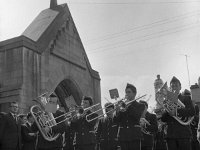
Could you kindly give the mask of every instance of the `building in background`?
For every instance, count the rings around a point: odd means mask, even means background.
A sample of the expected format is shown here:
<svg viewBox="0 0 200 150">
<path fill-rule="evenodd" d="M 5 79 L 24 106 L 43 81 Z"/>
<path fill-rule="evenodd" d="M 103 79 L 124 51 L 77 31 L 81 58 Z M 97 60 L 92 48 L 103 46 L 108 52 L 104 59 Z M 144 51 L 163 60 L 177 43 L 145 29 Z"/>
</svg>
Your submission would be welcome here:
<svg viewBox="0 0 200 150">
<path fill-rule="evenodd" d="M 160 75 L 157 75 L 157 77 L 154 82 L 155 98 L 157 97 L 156 94 L 163 85 L 164 84 L 162 78 L 161 80 Z M 155 110 L 156 109 L 160 109 L 160 107 L 161 107 L 159 103 L 156 102 Z"/>
<path fill-rule="evenodd" d="M 66 106 L 67 105 L 65 101 L 67 97 L 71 97 L 75 100 L 76 104 L 80 105 L 82 96 L 85 95 L 94 97 L 94 103 L 99 103 L 101 95 L 100 90 L 100 77 L 98 72 L 92 69 L 78 33 L 68 7 L 67 4 L 57 5 L 57 0 L 51 0 L 50 8 L 43 10 L 33 21 L 22 34 L 21 36 L 0 42 L 0 111 L 8 111 L 8 102 L 15 101 L 19 101 L 20 111 L 26 113 L 35 102 L 31 101 L 44 92 L 55 92 L 58 96 L 62 105 Z"/>
<path fill-rule="evenodd" d="M 200 85 L 199 85 L 196 83 L 195 85 L 191 85 L 190 90 L 191 90 L 192 100 L 192 101 L 198 105 L 200 108 Z"/>
</svg>

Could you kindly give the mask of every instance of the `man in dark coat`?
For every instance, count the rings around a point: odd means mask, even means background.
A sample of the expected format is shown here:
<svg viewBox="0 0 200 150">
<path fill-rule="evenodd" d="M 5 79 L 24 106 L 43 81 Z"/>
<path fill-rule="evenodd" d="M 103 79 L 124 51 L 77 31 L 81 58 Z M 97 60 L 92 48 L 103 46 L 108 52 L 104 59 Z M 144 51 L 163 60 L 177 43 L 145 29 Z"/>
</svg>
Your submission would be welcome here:
<svg viewBox="0 0 200 150">
<path fill-rule="evenodd" d="M 166 123 L 162 122 L 161 119 L 162 113 L 162 109 L 155 109 L 154 112 L 155 112 L 157 117 L 158 131 L 156 134 L 155 139 L 155 146 L 154 150 L 167 150 L 165 138 L 165 133 Z"/>
<path fill-rule="evenodd" d="M 141 142 L 142 136 L 140 124 L 139 122 L 145 107 L 144 104 L 142 104 L 136 101 L 135 98 L 137 92 L 136 87 L 131 84 L 127 84 L 125 91 L 127 100 L 125 102 L 127 105 L 127 103 L 131 101 L 126 107 L 126 109 L 117 109 L 117 116 L 116 114 L 117 121 L 119 124 L 119 139 L 121 150 L 140 150 L 141 148 Z"/>
<path fill-rule="evenodd" d="M 87 119 L 91 119 L 97 117 L 98 115 L 94 113 L 95 114 L 91 114 L 92 113 L 90 109 L 87 108 L 89 108 L 93 105 L 93 101 L 91 97 L 85 96 L 84 96 L 82 100 L 82 102 L 81 106 L 82 106 L 77 114 L 78 115 L 75 115 L 71 122 L 71 126 L 74 131 L 75 131 L 75 135 L 74 140 L 75 150 L 95 150 L 96 143 L 95 130 L 97 119 L 92 121 L 88 121 Z M 91 115 L 88 117 L 86 118 L 87 114 L 88 116 L 90 113 Z"/>
<path fill-rule="evenodd" d="M 148 107 L 148 105 L 146 101 L 142 101 L 142 100 L 139 102 L 145 105 L 145 109 L 143 113 L 143 115 L 140 121 L 141 121 L 140 123 L 142 128 L 143 138 L 142 142 L 141 143 L 141 150 L 152 150 L 154 145 L 154 139 L 156 134 L 158 130 L 158 128 L 157 119 L 155 114 L 152 114 L 147 111 Z"/>
<path fill-rule="evenodd" d="M 115 119 L 114 113 L 114 105 L 111 103 L 107 103 L 103 106 L 105 107 L 106 116 L 105 116 L 99 120 L 99 121 L 96 133 L 97 141 L 98 145 L 99 143 L 100 150 L 116 150 L 118 145 L 117 137 L 118 129 L 118 125 Z"/>
<path fill-rule="evenodd" d="M 167 126 L 166 135 L 167 146 L 168 150 L 191 150 L 191 143 L 192 133 L 189 125 L 183 125 L 177 121 L 174 117 L 176 117 L 176 115 L 183 117 L 183 118 L 192 117 L 195 115 L 195 110 L 191 100 L 191 97 L 180 94 L 181 86 L 181 84 L 179 80 L 175 77 L 173 77 L 170 83 L 170 86 L 172 90 L 173 94 L 172 96 L 168 96 L 173 98 L 174 97 L 173 101 L 177 100 L 179 99 L 185 106 L 184 108 L 176 109 L 173 110 L 168 112 L 164 112 L 161 118 L 161 121 L 166 122 Z"/>
<path fill-rule="evenodd" d="M 37 133 L 35 133 L 33 132 L 31 127 L 33 122 L 34 122 L 33 118 L 31 114 L 32 113 L 28 113 L 27 117 L 27 121 L 24 125 L 23 123 L 21 127 L 22 139 L 23 143 L 22 148 L 22 150 L 35 150 L 36 146 L 35 148 L 36 144 L 35 146 L 36 142 L 36 139 Z"/>
<path fill-rule="evenodd" d="M 10 112 L 8 113 L 2 113 L 0 116 L 0 149 L 3 150 L 21 150 L 21 122 L 17 115 L 18 111 L 18 103 L 16 102 L 11 102 L 9 105 Z"/>
<path fill-rule="evenodd" d="M 72 128 L 71 126 L 71 122 L 69 121 L 67 121 L 67 127 L 65 131 L 65 145 L 63 150 L 74 150 L 74 145 L 73 144 L 75 132 Z"/>
</svg>

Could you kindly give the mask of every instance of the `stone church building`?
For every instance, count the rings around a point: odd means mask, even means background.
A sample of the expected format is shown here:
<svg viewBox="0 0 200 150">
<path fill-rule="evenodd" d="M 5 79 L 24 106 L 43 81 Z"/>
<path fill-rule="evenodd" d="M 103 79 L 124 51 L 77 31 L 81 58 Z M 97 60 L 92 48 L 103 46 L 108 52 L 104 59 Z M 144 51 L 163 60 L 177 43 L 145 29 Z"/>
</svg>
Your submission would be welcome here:
<svg viewBox="0 0 200 150">
<path fill-rule="evenodd" d="M 72 97 L 79 106 L 83 95 L 94 97 L 94 103 L 99 103 L 101 95 L 100 88 L 100 77 L 98 72 L 92 69 L 89 61 L 71 15 L 67 4 L 57 5 L 57 0 L 51 0 L 50 8 L 43 10 L 24 31 L 21 36 L 0 42 L 0 111 L 8 112 L 9 102 L 18 101 L 19 103 L 21 113 L 27 112 L 32 105 L 36 103 L 32 101 L 34 99 L 44 92 L 55 92 L 59 98 L 62 105 L 66 107 L 67 105 L 65 99 L 68 97 Z"/>
</svg>

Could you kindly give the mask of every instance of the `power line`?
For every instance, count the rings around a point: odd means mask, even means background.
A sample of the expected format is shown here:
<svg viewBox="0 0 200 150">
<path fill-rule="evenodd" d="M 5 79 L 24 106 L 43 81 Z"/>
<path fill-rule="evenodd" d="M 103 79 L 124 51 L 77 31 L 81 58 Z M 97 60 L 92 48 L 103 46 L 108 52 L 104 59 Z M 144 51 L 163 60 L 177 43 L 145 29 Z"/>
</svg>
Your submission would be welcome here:
<svg viewBox="0 0 200 150">
<path fill-rule="evenodd" d="M 137 37 L 133 39 L 128 39 L 130 40 L 123 41 L 120 43 L 115 43 L 111 45 L 107 45 L 100 47 L 97 48 L 92 50 L 88 51 L 89 53 L 102 52 L 108 49 L 117 48 L 122 46 L 126 46 L 128 43 L 131 44 L 132 44 L 133 40 L 136 44 L 136 42 L 140 42 L 153 39 L 155 38 L 167 35 L 175 33 L 182 31 L 186 30 L 184 29 L 186 28 L 181 29 L 180 27 L 176 27 L 174 28 L 173 28 L 165 30 L 160 31 L 160 32 L 148 34 L 144 36 Z M 187 25 L 184 27 L 190 27 L 185 29 L 190 29 L 191 27 L 195 27 L 190 25 L 197 25 L 197 23 L 192 23 L 194 24 L 189 24 L 189 26 Z M 175 30 L 175 32 L 171 32 L 168 34 L 164 33 L 170 31 L 173 29 L 178 29 L 180 30 Z M 144 39 L 142 38 L 147 38 L 147 39 L 142 40 Z M 154 35 L 158 34 L 158 36 L 156 36 Z M 102 49 L 100 52 L 99 49 Z M 155 37 L 153 38 L 151 37 L 153 36 Z M 148 38 L 149 36 L 151 38 Z"/>
<path fill-rule="evenodd" d="M 111 34 L 103 36 L 103 37 L 98 38 L 88 41 L 85 42 L 93 42 L 92 44 L 103 41 L 110 39 L 117 38 L 119 38 L 119 36 L 123 36 L 137 31 L 141 31 L 145 29 L 150 29 L 159 25 L 164 25 L 168 23 L 170 23 L 181 20 L 182 19 L 187 19 L 185 18 L 198 15 L 200 14 L 196 12 L 200 12 L 199 10 L 197 11 L 191 12 L 183 14 L 184 15 L 179 15 L 172 18 L 164 19 L 157 21 L 153 22 L 149 24 L 144 25 L 136 27 L 123 31 L 116 33 Z M 197 13 L 198 14 L 193 14 L 193 13 Z"/>
<path fill-rule="evenodd" d="M 105 58 L 99 60 L 100 62 L 103 61 L 105 62 L 107 60 L 112 60 L 117 58 L 118 59 L 120 58 L 117 56 L 120 56 L 131 53 L 133 51 L 126 51 L 128 52 L 118 53 L 120 54 L 116 54 L 113 56 L 112 54 L 112 57 L 109 56 Z M 139 49 L 142 50 L 149 50 L 153 48 L 155 49 L 155 47 L 160 47 L 161 45 L 165 45 L 170 43 L 183 41 L 185 39 L 181 39 L 177 40 L 173 40 L 157 45 L 154 44 L 153 46 L 148 46 L 150 47 Z M 198 35 L 195 35 L 187 37 L 190 39 L 192 37 L 196 36 Z M 94 60 L 97 61 L 97 59 Z M 123 56 L 122 58 L 124 58 Z M 101 64 L 100 66 L 102 66 Z"/>
<path fill-rule="evenodd" d="M 66 3 L 71 4 L 85 4 L 89 5 L 87 4 L 92 5 L 127 5 L 134 4 L 132 5 L 140 4 L 138 5 L 143 4 L 141 5 L 148 4 L 154 4 L 152 5 L 156 4 L 160 5 L 158 4 L 178 4 L 193 3 L 199 3 L 200 1 L 170 1 L 160 2 L 156 1 L 148 2 L 136 1 L 138 2 L 134 1 L 136 2 L 88 2 L 90 1 L 86 2 L 87 1 L 83 2 L 80 2 L 76 1 L 78 2 L 72 1 L 74 2 L 69 1 Z"/>
</svg>

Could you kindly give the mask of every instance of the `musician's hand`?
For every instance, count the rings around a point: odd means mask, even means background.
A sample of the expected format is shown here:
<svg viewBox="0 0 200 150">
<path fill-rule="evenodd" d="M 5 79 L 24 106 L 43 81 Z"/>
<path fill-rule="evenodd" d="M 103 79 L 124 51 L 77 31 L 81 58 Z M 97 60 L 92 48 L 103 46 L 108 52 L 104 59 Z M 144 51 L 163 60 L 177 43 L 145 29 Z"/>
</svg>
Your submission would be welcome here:
<svg viewBox="0 0 200 150">
<path fill-rule="evenodd" d="M 140 124 L 143 128 L 144 127 L 146 123 L 145 124 L 144 118 L 140 118 Z"/>
<path fill-rule="evenodd" d="M 38 134 L 36 133 L 27 133 L 31 136 L 36 136 Z"/>
<path fill-rule="evenodd" d="M 46 127 L 43 128 L 47 134 L 51 129 L 51 128 L 46 126 Z"/>
<path fill-rule="evenodd" d="M 116 110 L 117 112 L 121 111 L 125 111 L 126 109 L 126 105 L 124 101 L 120 100 L 120 102 L 119 100 L 116 106 Z"/>
<path fill-rule="evenodd" d="M 171 111 L 169 111 L 170 116 L 176 116 L 177 114 L 177 110 L 175 109 Z"/>
<path fill-rule="evenodd" d="M 140 118 L 140 125 L 143 127 L 147 126 L 145 125 L 150 125 L 150 123 L 144 118 Z"/>
</svg>

